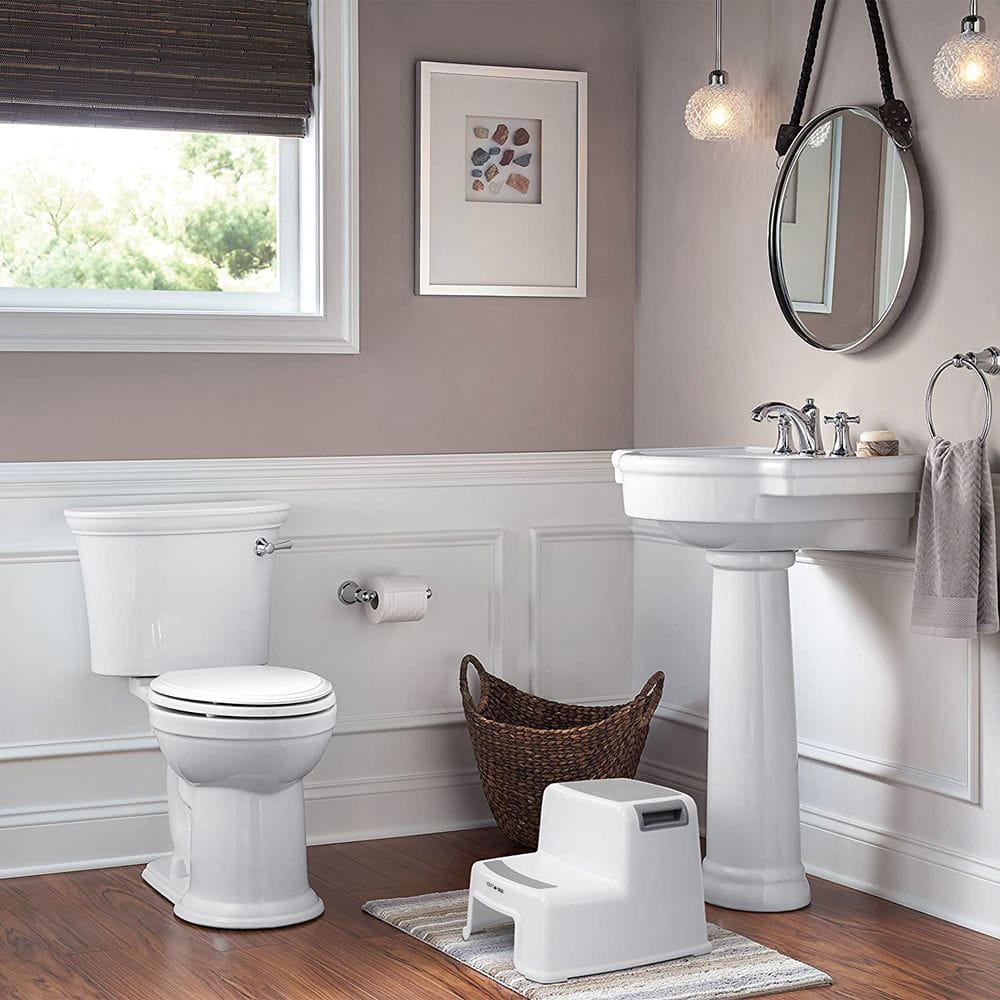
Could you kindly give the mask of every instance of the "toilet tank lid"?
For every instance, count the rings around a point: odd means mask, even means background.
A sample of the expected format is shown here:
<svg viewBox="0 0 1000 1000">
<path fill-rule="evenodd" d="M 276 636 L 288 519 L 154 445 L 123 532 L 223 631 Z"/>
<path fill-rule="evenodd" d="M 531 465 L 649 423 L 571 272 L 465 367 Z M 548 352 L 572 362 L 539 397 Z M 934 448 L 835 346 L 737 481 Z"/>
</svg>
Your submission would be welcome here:
<svg viewBox="0 0 1000 1000">
<path fill-rule="evenodd" d="M 201 668 L 171 671 L 154 678 L 150 685 L 150 691 L 176 699 L 195 702 L 248 706 L 255 705 L 292 705 L 313 701 L 332 693 L 332 685 L 327 679 L 308 671 L 278 666 L 253 665 Z"/>
<path fill-rule="evenodd" d="M 75 507 L 64 510 L 64 517 L 71 531 L 77 535 L 101 535 L 174 534 L 252 530 L 280 527 L 287 518 L 291 505 L 282 501 L 246 499 L 144 504 L 97 507 Z"/>
</svg>

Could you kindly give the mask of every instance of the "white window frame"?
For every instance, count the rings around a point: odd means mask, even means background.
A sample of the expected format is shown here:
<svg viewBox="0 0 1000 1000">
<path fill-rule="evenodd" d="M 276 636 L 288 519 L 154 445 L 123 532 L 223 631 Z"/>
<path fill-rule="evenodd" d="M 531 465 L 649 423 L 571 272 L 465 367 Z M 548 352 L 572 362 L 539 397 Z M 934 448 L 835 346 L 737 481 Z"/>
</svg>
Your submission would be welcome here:
<svg viewBox="0 0 1000 1000">
<path fill-rule="evenodd" d="M 249 296 L 226 292 L 226 311 L 208 307 L 212 293 L 157 292 L 162 308 L 148 309 L 148 293 L 123 290 L 17 290 L 18 307 L 5 307 L 0 300 L 0 351 L 271 353 L 359 353 L 358 290 L 357 0 L 313 0 L 312 12 L 316 62 L 315 111 L 307 139 L 280 142 L 281 170 L 298 170 L 298 184 L 282 184 L 279 211 L 279 267 L 283 267 L 282 287 L 298 284 L 296 301 L 278 294 L 262 309 L 260 293 Z M 95 303 L 90 308 L 66 307 L 67 301 L 79 302 L 82 291 Z M 286 254 L 282 265 L 280 247 L 298 241 L 299 255 Z"/>
</svg>

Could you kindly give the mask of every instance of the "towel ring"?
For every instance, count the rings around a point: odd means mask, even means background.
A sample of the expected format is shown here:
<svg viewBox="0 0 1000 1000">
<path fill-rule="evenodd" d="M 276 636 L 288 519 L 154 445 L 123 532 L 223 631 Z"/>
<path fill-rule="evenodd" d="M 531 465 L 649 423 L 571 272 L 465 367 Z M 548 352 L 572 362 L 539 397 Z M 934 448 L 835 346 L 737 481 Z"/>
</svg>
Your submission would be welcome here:
<svg viewBox="0 0 1000 1000">
<path fill-rule="evenodd" d="M 978 375 L 984 391 L 986 412 L 983 429 L 978 439 L 981 443 L 985 442 L 990 430 L 992 421 L 992 394 L 986 376 L 1000 374 L 1000 350 L 994 347 L 990 347 L 977 354 L 971 352 L 964 354 L 956 354 L 939 365 L 929 380 L 925 397 L 925 415 L 927 424 L 932 436 L 937 436 L 932 417 L 932 399 L 935 386 L 942 373 L 950 367 L 966 368 Z"/>
</svg>

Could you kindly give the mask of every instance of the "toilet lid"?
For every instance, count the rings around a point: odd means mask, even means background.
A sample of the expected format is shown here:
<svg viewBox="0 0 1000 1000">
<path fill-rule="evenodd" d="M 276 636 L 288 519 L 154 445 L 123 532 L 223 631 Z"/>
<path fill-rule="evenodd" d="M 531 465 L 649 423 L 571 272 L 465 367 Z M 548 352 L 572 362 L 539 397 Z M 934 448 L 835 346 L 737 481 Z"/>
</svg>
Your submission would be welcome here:
<svg viewBox="0 0 1000 1000">
<path fill-rule="evenodd" d="M 149 691 L 149 703 L 162 707 L 191 713 L 241 717 L 287 717 L 319 712 L 337 704 L 330 681 L 311 672 L 283 667 L 258 665 L 192 669 L 168 672 L 153 679 Z"/>
</svg>

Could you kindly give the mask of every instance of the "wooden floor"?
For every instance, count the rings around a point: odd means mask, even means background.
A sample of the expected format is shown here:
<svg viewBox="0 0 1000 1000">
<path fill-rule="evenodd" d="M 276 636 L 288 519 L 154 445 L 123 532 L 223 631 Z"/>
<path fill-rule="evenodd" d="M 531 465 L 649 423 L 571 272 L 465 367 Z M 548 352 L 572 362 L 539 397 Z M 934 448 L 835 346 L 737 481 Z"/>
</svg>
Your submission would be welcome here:
<svg viewBox="0 0 1000 1000">
<path fill-rule="evenodd" d="M 140 881 L 139 867 L 98 870 L 0 881 L 0 997 L 28 1000 L 81 997 L 108 1000 L 184 1000 L 204 998 L 405 1000 L 482 997 L 511 1000 L 515 995 L 414 940 L 361 913 L 359 904 L 368 899 L 464 888 L 472 861 L 511 852 L 511 844 L 492 829 L 310 848 L 312 883 L 327 905 L 324 916 L 308 924 L 283 930 L 222 932 L 194 927 L 173 918 L 170 905 Z M 803 1000 L 838 998 L 1000 998 L 1000 942 L 854 891 L 813 879 L 814 902 L 808 909 L 791 914 L 748 914 L 709 908 L 709 919 L 829 972 L 835 985 L 802 993 Z"/>
</svg>

